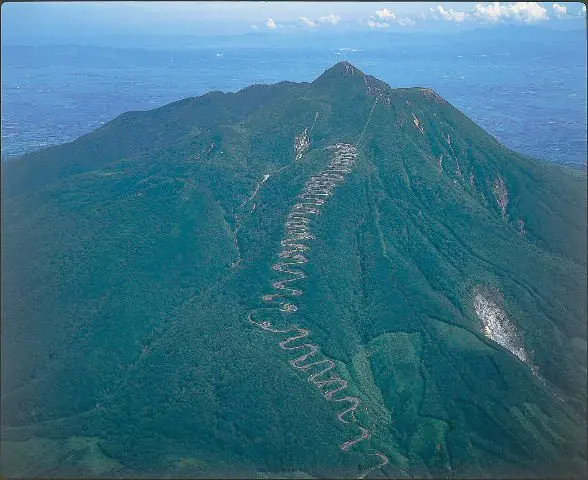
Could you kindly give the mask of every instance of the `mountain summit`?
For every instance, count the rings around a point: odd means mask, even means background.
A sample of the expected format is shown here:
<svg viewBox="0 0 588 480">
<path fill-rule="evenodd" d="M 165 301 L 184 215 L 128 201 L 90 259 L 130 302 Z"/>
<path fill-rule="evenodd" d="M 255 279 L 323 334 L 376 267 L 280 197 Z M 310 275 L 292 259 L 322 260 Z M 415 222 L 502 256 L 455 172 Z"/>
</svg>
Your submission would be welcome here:
<svg viewBox="0 0 588 480">
<path fill-rule="evenodd" d="M 429 88 L 395 89 L 341 61 L 311 83 L 258 85 L 233 93 L 214 92 L 144 112 L 129 112 L 71 143 L 22 156 L 3 165 L 2 278 L 2 444 L 4 473 L 8 476 L 54 476 L 301 477 L 462 477 L 586 478 L 586 174 L 511 152 Z"/>
<path fill-rule="evenodd" d="M 347 61 L 343 61 L 336 64 L 328 69 L 315 81 L 319 81 L 319 79 L 336 78 L 347 76 L 356 76 L 365 77 L 365 74 L 360 70 Z"/>
</svg>

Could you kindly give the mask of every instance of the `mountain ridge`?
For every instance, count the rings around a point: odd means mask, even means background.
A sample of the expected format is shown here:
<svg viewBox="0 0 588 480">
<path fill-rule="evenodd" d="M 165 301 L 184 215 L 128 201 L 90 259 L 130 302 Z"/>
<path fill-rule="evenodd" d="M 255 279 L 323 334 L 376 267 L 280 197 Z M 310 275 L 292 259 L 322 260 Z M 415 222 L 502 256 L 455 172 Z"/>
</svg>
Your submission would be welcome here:
<svg viewBox="0 0 588 480">
<path fill-rule="evenodd" d="M 352 72 L 363 79 L 368 87 L 368 94 L 375 94 L 378 88 L 370 85 L 377 85 L 390 91 L 407 92 L 422 90 L 430 93 L 435 98 L 446 101 L 430 89 L 422 89 L 418 87 L 391 89 L 387 84 L 371 76 L 366 75 L 347 61 L 342 61 L 329 68 L 311 83 L 297 83 L 285 81 L 270 85 L 259 84 L 248 86 L 236 92 L 230 92 L 212 91 L 198 97 L 190 97 L 150 110 L 125 112 L 96 130 L 64 145 L 48 147 L 39 151 L 49 154 L 60 151 L 60 149 L 66 148 L 70 150 L 66 155 L 71 156 L 82 153 L 76 151 L 76 146 L 87 140 L 98 142 L 105 141 L 102 132 L 107 132 L 112 128 L 121 128 L 126 122 L 132 122 L 128 129 L 141 128 L 142 126 L 139 122 L 148 114 L 156 117 L 172 110 L 181 122 L 191 121 L 192 115 L 201 115 L 207 113 L 199 111 L 192 113 L 191 109 L 205 109 L 210 101 L 223 101 L 234 96 L 238 98 L 248 94 L 248 101 L 254 91 L 265 98 L 271 95 L 271 91 L 286 86 L 320 85 L 324 83 L 329 87 L 329 82 L 345 76 L 347 71 Z M 25 177 L 31 177 L 30 173 L 24 174 L 19 173 L 19 167 L 12 161 L 8 171 L 13 170 L 12 175 L 16 177 L 14 183 L 25 183 Z M 34 162 L 40 152 L 33 152 L 20 156 L 30 162 Z M 114 159 L 118 156 L 125 156 L 126 149 L 116 150 L 114 156 L 106 158 Z M 132 134 L 127 130 L 124 135 L 127 142 L 132 139 Z M 13 190 L 6 184 L 5 193 L 12 196 Z M 41 181 L 34 188 L 42 187 L 45 182 Z M 155 139 L 149 138 L 147 142 L 153 145 Z M 48 172 L 42 172 L 38 177 L 45 177 Z M 181 117 L 190 115 L 190 120 Z M 75 173 L 83 171 L 74 168 Z M 43 169 L 43 165 L 38 165 L 38 168 Z M 130 147 L 136 149 L 136 144 Z M 19 156 L 13 160 L 18 161 Z M 211 125 L 202 125 L 206 127 Z"/>
</svg>

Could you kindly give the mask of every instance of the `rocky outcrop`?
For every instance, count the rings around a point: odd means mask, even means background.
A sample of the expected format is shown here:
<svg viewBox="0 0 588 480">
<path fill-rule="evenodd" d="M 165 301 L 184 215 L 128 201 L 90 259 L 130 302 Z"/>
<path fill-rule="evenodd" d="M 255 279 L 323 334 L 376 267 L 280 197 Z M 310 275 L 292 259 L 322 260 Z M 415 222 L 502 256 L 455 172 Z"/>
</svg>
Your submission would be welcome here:
<svg viewBox="0 0 588 480">
<path fill-rule="evenodd" d="M 433 90 L 430 88 L 421 88 L 420 90 L 424 96 L 440 104 L 446 103 L 448 102 L 444 99 Z"/>
<path fill-rule="evenodd" d="M 424 135 L 424 129 L 420 121 L 416 116 L 414 113 L 412 113 L 413 121 L 414 124 L 419 131 Z"/>
<path fill-rule="evenodd" d="M 492 295 L 479 290 L 474 293 L 474 309 L 482 324 L 481 330 L 484 335 L 505 348 L 518 357 L 521 362 L 528 363 L 528 356 L 525 350 L 521 334 L 517 330 L 515 326 L 509 319 L 505 311 L 501 306 L 498 300 L 491 297 L 496 296 L 500 299 L 500 294 Z"/>
<path fill-rule="evenodd" d="M 506 211 L 509 201 L 508 194 L 508 190 L 505 183 L 504 179 L 502 177 L 498 177 L 495 181 L 493 185 L 493 192 L 495 196 L 497 203 L 501 210 L 503 218 L 506 218 Z"/>
<path fill-rule="evenodd" d="M 310 146 L 310 140 L 308 128 L 305 128 L 303 132 L 295 137 L 294 142 L 294 148 L 296 156 L 296 161 L 298 161 L 307 150 Z"/>
</svg>

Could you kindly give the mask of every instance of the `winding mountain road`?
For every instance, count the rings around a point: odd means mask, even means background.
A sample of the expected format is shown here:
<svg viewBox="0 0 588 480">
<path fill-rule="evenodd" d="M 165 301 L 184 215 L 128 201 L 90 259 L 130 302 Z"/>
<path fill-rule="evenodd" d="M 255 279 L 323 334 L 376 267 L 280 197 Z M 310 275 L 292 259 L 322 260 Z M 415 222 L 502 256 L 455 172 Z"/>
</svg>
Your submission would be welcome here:
<svg viewBox="0 0 588 480">
<path fill-rule="evenodd" d="M 345 180 L 345 176 L 351 172 L 357 157 L 357 146 L 366 130 L 377 102 L 377 98 L 372 107 L 367 121 L 355 146 L 347 143 L 338 143 L 326 148 L 333 151 L 331 160 L 326 169 L 308 180 L 287 216 L 285 224 L 285 235 L 280 244 L 282 248 L 278 255 L 280 261 L 272 265 L 271 269 L 287 276 L 273 282 L 272 287 L 276 292 L 262 296 L 262 301 L 269 303 L 267 307 L 256 309 L 249 313 L 248 322 L 265 331 L 280 334 L 293 333 L 293 335 L 278 343 L 281 348 L 288 351 L 299 351 L 301 355 L 289 361 L 290 365 L 296 369 L 310 373 L 308 381 L 317 387 L 327 401 L 344 404 L 344 408 L 337 413 L 338 420 L 343 423 L 353 425 L 358 431 L 358 435 L 338 446 L 343 451 L 347 451 L 371 437 L 371 432 L 366 428 L 358 424 L 355 413 L 361 404 L 360 398 L 356 396 L 336 396 L 349 387 L 348 381 L 336 374 L 336 363 L 330 359 L 312 360 L 321 353 L 319 344 L 300 342 L 310 335 L 310 330 L 294 325 L 284 329 L 277 327 L 267 320 L 260 319 L 264 312 L 276 311 L 288 314 L 294 314 L 299 308 L 293 301 L 304 293 L 299 283 L 308 276 L 300 267 L 309 262 L 307 255 L 311 248 L 309 242 L 316 238 L 311 229 L 312 217 L 321 214 L 321 208 L 333 194 L 335 188 Z M 381 451 L 369 454 L 378 458 L 380 463 L 363 471 L 359 478 L 363 478 L 370 472 L 383 467 L 390 462 Z"/>
</svg>

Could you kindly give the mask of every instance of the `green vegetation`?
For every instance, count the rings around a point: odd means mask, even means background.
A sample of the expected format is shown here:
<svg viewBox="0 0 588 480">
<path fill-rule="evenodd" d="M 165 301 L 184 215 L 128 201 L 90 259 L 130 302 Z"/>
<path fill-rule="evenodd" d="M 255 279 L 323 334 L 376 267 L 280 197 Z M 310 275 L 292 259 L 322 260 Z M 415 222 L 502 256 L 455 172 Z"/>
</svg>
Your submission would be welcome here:
<svg viewBox="0 0 588 480">
<path fill-rule="evenodd" d="M 586 174 L 512 153 L 429 89 L 393 89 L 345 64 L 338 64 L 312 83 L 253 86 L 231 95 L 215 92 L 146 112 L 130 112 L 72 143 L 27 155 L 3 165 L 2 258 L 2 469 L 6 476 L 244 477 L 249 478 L 355 476 L 375 461 L 366 455 L 374 449 L 384 452 L 391 462 L 369 476 L 498 477 L 586 477 L 587 310 Z M 288 361 L 299 356 L 276 345 L 285 338 L 251 326 L 246 319 L 278 276 L 271 269 L 279 251 L 287 214 L 310 177 L 323 170 L 329 161 L 328 145 L 357 142 L 377 95 L 379 99 L 358 150 L 356 164 L 313 222 L 313 239 L 297 315 L 291 320 L 306 329 L 369 409 L 357 417 L 373 431 L 369 444 L 343 453 L 338 446 L 350 438 L 349 427 L 337 422 L 336 410 Z M 500 304 L 522 338 L 529 360 L 527 364 L 485 335 L 474 305 L 475 290 L 500 293 Z M 311 125 L 318 111 L 309 150 L 295 162 L 294 138 Z M 244 206 L 266 174 L 271 175 Z"/>
</svg>

